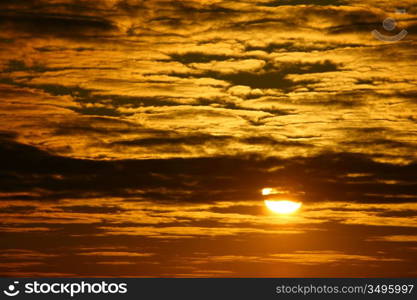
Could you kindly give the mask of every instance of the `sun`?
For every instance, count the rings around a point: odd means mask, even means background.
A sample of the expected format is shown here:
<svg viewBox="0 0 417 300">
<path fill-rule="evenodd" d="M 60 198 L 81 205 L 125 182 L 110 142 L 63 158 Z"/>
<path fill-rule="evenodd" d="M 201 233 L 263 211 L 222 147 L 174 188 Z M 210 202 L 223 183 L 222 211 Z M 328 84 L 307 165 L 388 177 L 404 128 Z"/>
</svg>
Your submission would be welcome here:
<svg viewBox="0 0 417 300">
<path fill-rule="evenodd" d="M 302 203 L 298 202 L 291 201 L 285 200 L 277 201 L 269 200 L 265 200 L 264 202 L 267 208 L 273 212 L 275 213 L 282 214 L 290 214 L 296 212 L 302 205 Z"/>
<path fill-rule="evenodd" d="M 273 191 L 273 189 L 271 188 L 263 188 L 261 192 L 263 196 L 264 195 L 265 196 L 270 195 Z"/>
</svg>

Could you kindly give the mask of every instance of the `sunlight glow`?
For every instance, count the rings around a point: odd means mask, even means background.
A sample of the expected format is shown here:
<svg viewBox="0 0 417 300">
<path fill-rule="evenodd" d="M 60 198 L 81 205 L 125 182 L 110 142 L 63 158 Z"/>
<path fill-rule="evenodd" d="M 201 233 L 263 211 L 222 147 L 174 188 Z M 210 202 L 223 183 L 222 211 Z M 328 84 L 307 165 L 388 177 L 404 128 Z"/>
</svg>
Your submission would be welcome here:
<svg viewBox="0 0 417 300">
<path fill-rule="evenodd" d="M 273 212 L 280 214 L 290 214 L 296 212 L 302 205 L 302 203 L 298 202 L 289 201 L 285 200 L 279 201 L 265 200 L 264 202 L 267 208 Z"/>
<path fill-rule="evenodd" d="M 270 195 L 273 191 L 273 189 L 271 188 L 263 188 L 262 191 L 262 195 L 267 196 L 265 195 Z"/>
</svg>

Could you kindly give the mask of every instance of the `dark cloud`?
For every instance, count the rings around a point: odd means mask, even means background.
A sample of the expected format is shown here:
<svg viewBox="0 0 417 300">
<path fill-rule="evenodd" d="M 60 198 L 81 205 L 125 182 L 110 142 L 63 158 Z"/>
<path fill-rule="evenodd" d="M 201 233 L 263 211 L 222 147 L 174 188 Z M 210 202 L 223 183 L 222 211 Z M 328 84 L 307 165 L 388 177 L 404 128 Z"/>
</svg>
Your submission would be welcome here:
<svg viewBox="0 0 417 300">
<path fill-rule="evenodd" d="M 1 208 L 1 213 L 30 213 L 34 211 L 38 207 L 34 206 L 20 206 L 14 205 L 16 206 L 9 206 Z"/>
<path fill-rule="evenodd" d="M 14 132 L 12 132 L 0 131 L 0 140 L 12 140 L 16 138 L 17 136 L 18 135 Z"/>
<path fill-rule="evenodd" d="M 347 1 L 339 0 L 321 0 L 315 1 L 312 3 L 311 1 L 303 0 L 283 0 L 285 1 L 279 0 L 275 0 L 269 2 L 263 3 L 259 3 L 256 5 L 263 6 L 272 7 L 287 6 L 308 5 L 313 5 L 324 6 L 331 5 L 329 6 L 345 5 L 349 3 Z"/>
<path fill-rule="evenodd" d="M 27 64 L 23 61 L 17 60 L 12 60 L 8 62 L 8 64 L 7 68 L 3 70 L 3 71 L 7 73 L 10 72 L 17 72 L 21 71 L 32 72 L 40 73 L 47 72 L 53 72 L 69 70 L 114 70 L 114 68 L 89 67 L 68 67 L 56 68 L 48 67 L 44 65 L 37 63 L 31 66 L 25 65 Z"/>
<path fill-rule="evenodd" d="M 186 53 L 177 53 L 169 54 L 172 60 L 180 62 L 184 64 L 197 63 L 207 63 L 213 61 L 225 61 L 233 58 L 232 56 L 224 55 L 210 54 L 202 52 L 188 52 Z"/>
<path fill-rule="evenodd" d="M 399 91 L 395 93 L 395 95 L 404 99 L 408 100 L 413 103 L 416 104 L 417 102 L 417 91 L 415 90 L 410 90 L 408 91 Z"/>
<path fill-rule="evenodd" d="M 279 43 L 273 42 L 266 45 L 261 46 L 247 45 L 245 49 L 247 51 L 255 51 L 259 50 L 264 51 L 269 53 L 280 52 L 302 52 L 321 51 L 325 51 L 343 48 L 348 48 L 365 47 L 360 44 L 348 43 L 342 44 L 344 43 L 337 43 L 333 44 L 324 42 L 319 42 L 314 44 L 310 44 L 306 41 L 286 41 L 288 42 Z"/>
<path fill-rule="evenodd" d="M 371 32 L 374 30 L 378 30 L 382 34 L 388 36 L 393 36 L 399 33 L 403 30 L 407 30 L 407 35 L 404 40 L 414 40 L 414 37 L 417 32 L 417 25 L 411 22 L 415 21 L 415 19 L 407 20 L 400 22 L 400 26 L 398 26 L 392 31 L 385 30 L 383 27 L 383 21 L 387 18 L 383 16 L 376 16 L 368 19 L 364 17 L 363 20 L 360 18 L 353 18 L 346 24 L 334 26 L 328 28 L 328 32 L 331 34 L 338 34 L 367 32 Z"/>
<path fill-rule="evenodd" d="M 58 206 L 56 207 L 66 212 L 80 213 L 99 214 L 108 214 L 117 213 L 123 211 L 124 209 L 120 207 L 112 206 Z"/>
<path fill-rule="evenodd" d="M 313 146 L 309 144 L 297 141 L 285 140 L 278 140 L 272 137 L 264 136 L 260 136 L 241 138 L 231 136 L 227 136 L 203 134 L 193 134 L 181 136 L 173 136 L 171 132 L 166 132 L 163 137 L 144 138 L 129 140 L 116 141 L 111 144 L 113 146 L 119 146 L 135 148 L 136 147 L 157 147 L 165 147 L 165 149 L 170 149 L 170 151 L 180 151 L 183 147 L 200 146 L 200 147 L 207 146 L 213 146 L 213 145 L 225 147 L 238 143 L 242 143 L 244 145 L 259 145 L 280 148 L 295 147 L 308 148 Z"/>
<path fill-rule="evenodd" d="M 113 145 L 134 146 L 138 146 L 145 147 L 149 146 L 168 145 L 198 145 L 203 144 L 208 142 L 213 143 L 230 141 L 232 138 L 229 136 L 216 136 L 204 134 L 197 134 L 195 135 L 191 135 L 180 137 L 176 137 L 146 138 L 124 141 L 118 141 L 113 143 Z"/>
<path fill-rule="evenodd" d="M 143 197 L 150 197 L 150 199 L 192 201 L 211 201 L 215 193 L 217 200 L 246 199 L 259 198 L 257 191 L 268 183 L 277 185 L 283 188 L 302 189 L 306 194 L 306 201 L 317 201 L 324 198 L 331 198 L 339 201 L 368 202 L 415 201 L 411 199 L 383 198 L 384 194 L 417 194 L 417 185 L 404 184 L 388 185 L 377 180 L 411 181 L 417 169 L 415 164 L 401 166 L 374 162 L 364 155 L 342 154 L 325 154 L 315 157 L 294 159 L 287 161 L 274 158 L 264 159 L 255 156 L 251 158 L 226 157 L 190 159 L 150 160 L 95 161 L 66 158 L 50 155 L 35 148 L 4 140 L 1 145 L 2 175 L 1 190 L 11 192 L 30 192 L 40 189 L 46 192 L 39 197 L 43 199 L 58 199 L 64 197 L 83 197 L 87 195 Z M 350 182 L 343 178 L 337 179 L 340 175 L 350 173 L 373 173 L 371 182 Z M 272 143 L 269 139 L 250 139 L 246 142 Z M 156 139 L 147 141 L 152 144 L 173 141 Z M 195 187 L 190 190 L 187 177 L 196 182 Z M 285 142 L 281 145 L 302 146 L 297 142 Z M 266 171 L 275 166 L 280 166 L 277 171 Z M 369 194 L 381 194 L 381 197 L 365 196 Z M 174 143 L 180 143 L 184 141 L 173 139 Z M 159 174 L 164 176 L 156 177 L 151 174 Z M 272 142 L 278 146 L 281 142 Z M 183 174 L 184 180 L 179 179 Z M 139 192 L 132 194 L 135 189 Z M 187 196 L 182 193 L 188 191 Z"/>
<path fill-rule="evenodd" d="M 106 116 L 119 116 L 124 115 L 115 109 L 106 107 L 83 107 L 81 108 L 73 108 L 73 110 L 81 114 L 86 115 Z"/>
<path fill-rule="evenodd" d="M 293 74 L 305 74 L 329 72 L 338 71 L 338 65 L 330 61 L 323 61 L 325 62 L 309 63 L 285 63 L 281 65 L 275 66 L 271 64 L 266 65 L 263 69 L 256 72 L 241 71 L 234 73 L 224 73 L 213 71 L 204 71 L 199 74 L 199 78 L 213 78 L 226 81 L 233 85 L 241 85 L 248 86 L 252 88 L 267 89 L 282 89 L 286 90 L 302 84 L 311 83 L 316 81 L 295 81 L 287 78 L 288 75 Z M 171 75 L 186 78 L 191 78 L 196 76 L 191 74 L 172 73 Z"/>
<path fill-rule="evenodd" d="M 360 26 L 363 24 L 367 24 L 380 22 L 381 16 L 377 14 L 374 10 L 363 8 L 345 9 L 341 9 L 334 7 L 315 7 L 313 6 L 299 12 L 303 13 L 302 19 L 307 20 L 311 17 L 314 16 L 322 18 L 324 20 L 328 20 L 340 25 L 341 26 L 350 26 L 348 25 L 356 26 Z"/>
<path fill-rule="evenodd" d="M 368 139 L 365 141 L 355 141 L 345 142 L 345 144 L 353 145 L 357 147 L 365 147 L 368 145 L 372 145 L 388 147 L 393 148 L 409 148 L 410 150 L 416 147 L 416 145 L 412 143 L 399 141 L 384 139 L 380 139 L 376 138 L 378 139 Z"/>
<path fill-rule="evenodd" d="M 416 95 L 413 67 L 414 60 L 415 6 L 411 6 L 399 25 L 409 31 L 409 36 L 400 43 L 382 44 L 372 39 L 371 30 L 380 28 L 390 8 L 371 2 L 362 3 L 348 0 L 221 1 L 63 0 L 5 0 L 0 2 L 0 85 L 2 128 L 0 133 L 0 230 L 2 237 L 0 260 L 0 276 L 185 276 L 189 275 L 266 277 L 316 276 L 382 276 L 402 277 L 415 274 L 417 175 L 414 132 Z M 262 200 L 276 198 L 300 200 L 304 205 L 298 213 L 286 219 L 267 211 Z M 278 193 L 267 197 L 259 192 L 265 187 L 272 187 Z"/>
<path fill-rule="evenodd" d="M 313 145 L 296 141 L 282 140 L 281 141 L 267 136 L 256 136 L 254 137 L 249 137 L 241 140 L 243 141 L 243 142 L 254 145 L 267 145 L 280 147 L 278 146 L 302 147 L 313 147 Z"/>
<path fill-rule="evenodd" d="M 68 15 L 33 13 L 26 13 L 3 11 L 0 16 L 0 29 L 4 31 L 16 31 L 41 36 L 50 35 L 58 37 L 76 37 L 101 34 L 109 33 L 113 31 L 117 31 L 117 27 L 110 21 L 103 18 L 88 16 Z"/>
</svg>

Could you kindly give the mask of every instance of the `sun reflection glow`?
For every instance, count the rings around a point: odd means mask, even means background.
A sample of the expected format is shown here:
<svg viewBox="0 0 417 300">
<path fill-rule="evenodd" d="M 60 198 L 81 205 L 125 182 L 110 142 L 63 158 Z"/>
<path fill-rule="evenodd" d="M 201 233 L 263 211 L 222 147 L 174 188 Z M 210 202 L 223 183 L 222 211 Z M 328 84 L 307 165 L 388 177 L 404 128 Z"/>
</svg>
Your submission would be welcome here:
<svg viewBox="0 0 417 300">
<path fill-rule="evenodd" d="M 280 201 L 265 200 L 264 202 L 267 208 L 273 212 L 275 213 L 282 214 L 290 214 L 296 212 L 302 205 L 302 203 L 298 202 L 284 200 Z"/>
</svg>

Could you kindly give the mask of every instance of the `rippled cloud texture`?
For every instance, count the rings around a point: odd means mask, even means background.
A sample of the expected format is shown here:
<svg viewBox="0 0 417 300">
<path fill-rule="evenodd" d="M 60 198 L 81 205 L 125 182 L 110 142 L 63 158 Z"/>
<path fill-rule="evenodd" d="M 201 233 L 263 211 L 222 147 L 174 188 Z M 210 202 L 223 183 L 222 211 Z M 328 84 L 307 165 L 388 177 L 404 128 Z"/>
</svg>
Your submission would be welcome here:
<svg viewBox="0 0 417 300">
<path fill-rule="evenodd" d="M 218 0 L 161 1 L 119 0 L 5 0 L 0 3 L 0 236 L 0 276 L 151 276 L 178 277 L 363 276 L 416 276 L 417 226 L 417 88 L 416 64 L 417 5 L 415 1 L 289 0 L 222 1 Z M 278 216 L 265 208 L 261 191 L 266 186 L 277 192 L 268 198 L 300 201 L 304 206 L 294 215 Z M 406 28 L 408 35 L 399 42 L 380 42 L 370 33 L 374 29 L 391 36 Z M 382 21 L 388 17 L 395 18 L 398 27 L 390 33 L 382 27 Z"/>
</svg>

